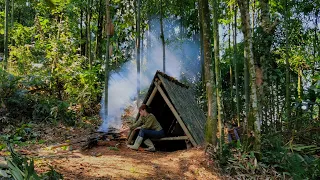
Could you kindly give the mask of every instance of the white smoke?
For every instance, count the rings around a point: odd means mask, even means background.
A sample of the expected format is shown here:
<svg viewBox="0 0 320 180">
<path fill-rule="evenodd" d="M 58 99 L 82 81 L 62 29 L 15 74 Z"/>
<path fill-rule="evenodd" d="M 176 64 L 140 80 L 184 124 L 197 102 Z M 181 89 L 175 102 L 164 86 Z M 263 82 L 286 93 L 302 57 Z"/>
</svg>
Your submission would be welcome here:
<svg viewBox="0 0 320 180">
<path fill-rule="evenodd" d="M 107 132 L 109 127 L 120 129 L 122 124 L 121 120 L 121 116 L 125 108 L 133 104 L 133 102 L 137 95 L 137 69 L 136 60 L 134 59 L 124 64 L 118 72 L 111 72 L 109 81 L 108 98 L 108 116 L 103 112 L 104 108 L 104 98 L 102 98 L 100 115 L 103 121 L 99 131 Z M 166 45 L 166 71 L 165 73 L 177 79 L 180 79 L 181 74 L 188 74 L 195 77 L 197 72 L 200 70 L 199 53 L 199 43 L 187 43 L 189 42 L 181 43 L 181 41 L 174 44 Z M 141 52 L 141 56 L 140 89 L 142 90 L 146 90 L 150 84 L 157 70 L 163 71 L 163 63 L 162 46 L 158 32 L 156 36 L 152 34 L 150 36 L 152 44 L 151 48 L 148 50 L 149 56 L 148 60 L 145 52 Z M 188 58 L 192 58 L 196 65 L 188 63 Z M 145 42 L 140 45 L 146 44 L 146 40 Z M 176 44 L 180 42 L 180 46 Z M 195 73 L 190 73 L 195 70 Z M 182 54 L 183 51 L 187 53 Z M 191 52 L 193 54 L 188 56 Z M 192 66 L 189 68 L 186 66 Z"/>
</svg>

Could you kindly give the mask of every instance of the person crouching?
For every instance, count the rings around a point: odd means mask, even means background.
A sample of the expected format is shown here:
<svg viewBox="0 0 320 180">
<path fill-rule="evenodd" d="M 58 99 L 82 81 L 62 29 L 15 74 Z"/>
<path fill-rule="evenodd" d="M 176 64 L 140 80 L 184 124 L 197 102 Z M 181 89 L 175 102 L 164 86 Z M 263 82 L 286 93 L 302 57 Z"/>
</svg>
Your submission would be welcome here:
<svg viewBox="0 0 320 180">
<path fill-rule="evenodd" d="M 128 147 L 132 149 L 137 150 L 143 141 L 144 139 L 144 144 L 148 146 L 147 151 L 155 151 L 155 148 L 150 138 L 159 139 L 166 136 L 160 124 L 157 120 L 155 116 L 151 113 L 151 108 L 145 104 L 142 104 L 139 109 L 140 117 L 140 119 L 132 125 L 130 126 L 130 130 L 140 130 L 138 135 L 135 141 L 134 145 L 128 145 Z"/>
</svg>

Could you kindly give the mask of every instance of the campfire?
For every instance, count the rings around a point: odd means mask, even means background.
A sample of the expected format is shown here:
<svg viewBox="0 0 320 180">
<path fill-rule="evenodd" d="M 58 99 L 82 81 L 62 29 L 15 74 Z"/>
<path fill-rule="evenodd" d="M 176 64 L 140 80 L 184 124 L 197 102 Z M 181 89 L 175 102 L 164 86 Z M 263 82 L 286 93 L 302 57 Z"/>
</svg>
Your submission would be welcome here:
<svg viewBox="0 0 320 180">
<path fill-rule="evenodd" d="M 98 131 L 90 134 L 90 135 L 85 142 L 81 149 L 84 150 L 90 149 L 96 146 L 114 146 L 114 144 L 120 143 L 124 141 L 126 141 L 127 137 L 128 129 L 118 129 L 111 127 L 110 127 L 107 132 L 100 132 Z"/>
<path fill-rule="evenodd" d="M 132 120 L 132 107 L 127 107 L 129 108 L 125 109 L 124 113 L 121 117 L 122 125 L 120 129 L 112 127 L 109 127 L 106 132 L 102 131 L 98 131 L 91 133 L 85 142 L 81 149 L 84 150 L 90 149 L 96 146 L 108 146 L 125 141 L 126 141 L 128 133 L 129 133 L 129 128 L 127 122 Z"/>
</svg>

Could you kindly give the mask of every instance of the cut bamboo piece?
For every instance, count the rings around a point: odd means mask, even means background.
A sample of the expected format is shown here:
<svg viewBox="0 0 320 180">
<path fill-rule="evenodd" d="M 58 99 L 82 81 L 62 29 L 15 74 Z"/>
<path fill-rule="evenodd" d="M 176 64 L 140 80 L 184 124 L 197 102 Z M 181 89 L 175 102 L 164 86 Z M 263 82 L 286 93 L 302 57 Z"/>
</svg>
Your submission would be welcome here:
<svg viewBox="0 0 320 180">
<path fill-rule="evenodd" d="M 172 140 L 188 140 L 189 139 L 188 136 L 180 136 L 176 137 L 168 137 L 157 139 L 152 139 L 153 141 L 157 141 Z"/>
</svg>

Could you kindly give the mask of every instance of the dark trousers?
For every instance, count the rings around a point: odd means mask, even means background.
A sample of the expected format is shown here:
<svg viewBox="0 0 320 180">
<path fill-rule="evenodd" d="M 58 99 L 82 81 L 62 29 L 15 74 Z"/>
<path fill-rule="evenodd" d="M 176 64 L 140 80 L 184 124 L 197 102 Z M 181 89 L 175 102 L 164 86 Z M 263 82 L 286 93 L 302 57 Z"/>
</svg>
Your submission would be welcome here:
<svg viewBox="0 0 320 180">
<path fill-rule="evenodd" d="M 145 139 L 150 138 L 154 138 L 159 139 L 166 136 L 165 135 L 165 134 L 163 130 L 157 131 L 155 130 L 143 129 L 144 128 L 140 129 L 139 136 L 144 138 Z"/>
</svg>

